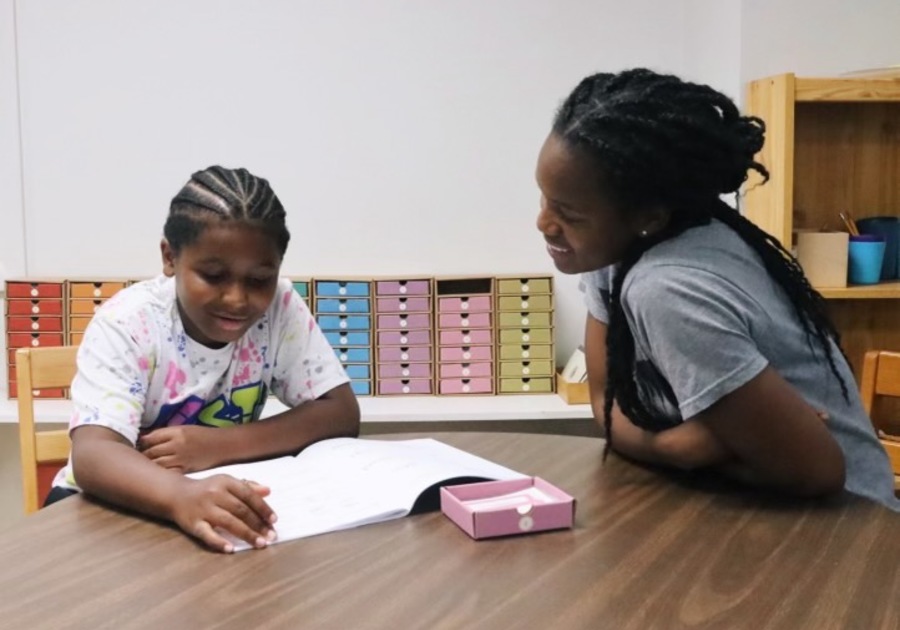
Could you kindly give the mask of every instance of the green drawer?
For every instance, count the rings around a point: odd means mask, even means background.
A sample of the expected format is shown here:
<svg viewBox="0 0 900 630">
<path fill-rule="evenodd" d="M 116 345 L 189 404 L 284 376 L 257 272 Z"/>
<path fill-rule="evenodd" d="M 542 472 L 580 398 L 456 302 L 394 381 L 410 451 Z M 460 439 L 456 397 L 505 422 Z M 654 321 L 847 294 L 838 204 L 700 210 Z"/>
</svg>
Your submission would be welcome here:
<svg viewBox="0 0 900 630">
<path fill-rule="evenodd" d="M 551 310 L 551 295 L 522 295 L 520 296 L 501 296 L 499 299 L 499 311 L 547 311 Z"/>
<path fill-rule="evenodd" d="M 552 362 L 548 360 L 537 360 L 533 361 L 524 361 L 500 362 L 500 377 L 515 377 L 519 378 L 528 377 L 549 376 L 553 375 Z"/>
<path fill-rule="evenodd" d="M 534 329 L 528 328 L 518 328 L 514 329 L 503 329 L 499 331 L 500 339 L 500 344 L 548 344 L 552 343 L 552 331 L 548 328 L 538 328 Z"/>
<path fill-rule="evenodd" d="M 552 392 L 552 378 L 500 378 L 500 393 L 548 393 Z"/>
<path fill-rule="evenodd" d="M 501 312 L 499 315 L 499 328 L 532 328 L 536 327 L 543 328 L 549 328 L 551 325 L 551 314 L 548 312 Z"/>
<path fill-rule="evenodd" d="M 517 360 L 550 359 L 552 356 L 552 345 L 510 344 L 500 346 L 500 360 Z"/>
<path fill-rule="evenodd" d="M 498 293 L 501 294 L 550 294 L 550 278 L 543 278 L 526 278 L 502 279 L 498 280 Z"/>
</svg>

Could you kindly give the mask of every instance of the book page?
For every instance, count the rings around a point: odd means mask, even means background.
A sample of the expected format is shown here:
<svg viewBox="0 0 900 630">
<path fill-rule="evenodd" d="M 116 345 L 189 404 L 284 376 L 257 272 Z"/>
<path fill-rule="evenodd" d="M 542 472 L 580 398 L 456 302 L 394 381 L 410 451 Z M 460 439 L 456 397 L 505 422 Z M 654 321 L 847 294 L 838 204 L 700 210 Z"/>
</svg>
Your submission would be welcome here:
<svg viewBox="0 0 900 630">
<path fill-rule="evenodd" d="M 350 438 L 335 438 L 312 444 L 295 457 L 289 456 L 258 462 L 225 466 L 188 475 L 194 479 L 219 474 L 227 474 L 268 486 L 272 492 L 266 500 L 278 516 L 276 527 L 279 542 L 401 517 L 409 513 L 419 495 L 426 489 L 440 482 L 457 477 L 477 477 L 492 480 L 521 478 L 525 475 L 432 439 L 393 441 Z M 250 548 L 247 543 L 233 539 L 236 550 Z"/>
</svg>

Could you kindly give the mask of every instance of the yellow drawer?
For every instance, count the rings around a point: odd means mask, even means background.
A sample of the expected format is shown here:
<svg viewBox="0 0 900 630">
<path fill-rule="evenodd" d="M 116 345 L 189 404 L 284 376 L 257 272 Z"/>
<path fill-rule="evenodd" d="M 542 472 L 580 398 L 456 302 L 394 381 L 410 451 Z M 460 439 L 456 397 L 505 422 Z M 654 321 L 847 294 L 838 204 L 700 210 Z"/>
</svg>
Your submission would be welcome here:
<svg viewBox="0 0 900 630">
<path fill-rule="evenodd" d="M 501 312 L 498 317 L 500 328 L 531 328 L 535 327 L 544 328 L 549 328 L 551 325 L 551 314 L 548 312 Z"/>
<path fill-rule="evenodd" d="M 69 322 L 69 332 L 84 332 L 86 329 L 88 324 L 92 318 L 88 316 L 84 316 L 80 317 L 70 317 Z"/>
<path fill-rule="evenodd" d="M 523 295 L 519 296 L 501 296 L 498 301 L 499 311 L 549 311 L 552 307 L 550 295 Z"/>
<path fill-rule="evenodd" d="M 553 369 L 552 362 L 548 360 L 538 360 L 534 361 L 527 361 L 505 362 L 500 362 L 500 377 L 514 377 L 521 378 L 526 377 L 549 376 L 553 375 Z"/>
<path fill-rule="evenodd" d="M 551 282 L 550 278 L 515 278 L 513 279 L 502 279 L 498 280 L 498 294 L 547 294 L 551 293 Z"/>
<path fill-rule="evenodd" d="M 548 377 L 543 377 L 539 378 L 500 378 L 500 393 L 548 393 L 552 392 L 552 378 Z"/>
<path fill-rule="evenodd" d="M 552 358 L 552 345 L 507 344 L 500 346 L 499 358 L 503 361 L 514 360 L 520 360 L 548 359 Z"/>
<path fill-rule="evenodd" d="M 69 298 L 106 298 L 110 297 L 126 286 L 126 282 L 70 282 L 69 287 Z"/>
<path fill-rule="evenodd" d="M 500 339 L 500 343 L 504 345 L 511 344 L 548 344 L 552 343 L 552 331 L 548 328 L 538 328 L 534 329 L 526 328 L 519 328 L 515 329 L 503 329 L 499 331 Z"/>
<path fill-rule="evenodd" d="M 92 316 L 102 304 L 105 301 L 101 299 L 88 300 L 90 299 L 72 299 L 69 304 L 69 315 L 85 315 Z"/>
</svg>

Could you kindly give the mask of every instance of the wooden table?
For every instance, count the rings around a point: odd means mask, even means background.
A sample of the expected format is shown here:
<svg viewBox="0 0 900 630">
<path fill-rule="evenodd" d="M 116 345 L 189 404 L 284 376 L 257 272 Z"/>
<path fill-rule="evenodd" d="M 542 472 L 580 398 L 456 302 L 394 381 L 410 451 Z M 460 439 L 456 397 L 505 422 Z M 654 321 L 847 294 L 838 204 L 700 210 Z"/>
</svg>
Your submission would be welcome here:
<svg viewBox="0 0 900 630">
<path fill-rule="evenodd" d="M 527 434 L 447 433 L 431 436 L 524 472 L 544 477 L 577 497 L 576 527 L 570 530 L 475 542 L 438 512 L 280 544 L 266 550 L 224 555 L 208 552 L 169 526 L 117 512 L 77 496 L 43 510 L 5 531 L 0 542 L 0 625 L 4 628 L 237 628 L 399 628 L 562 628 L 754 628 L 826 628 L 897 629 L 900 625 L 900 516 L 850 495 L 824 503 L 785 503 L 690 476 L 662 475 L 613 457 L 601 464 L 601 440 L 593 438 Z M 422 435 L 392 435 L 394 440 Z"/>
</svg>

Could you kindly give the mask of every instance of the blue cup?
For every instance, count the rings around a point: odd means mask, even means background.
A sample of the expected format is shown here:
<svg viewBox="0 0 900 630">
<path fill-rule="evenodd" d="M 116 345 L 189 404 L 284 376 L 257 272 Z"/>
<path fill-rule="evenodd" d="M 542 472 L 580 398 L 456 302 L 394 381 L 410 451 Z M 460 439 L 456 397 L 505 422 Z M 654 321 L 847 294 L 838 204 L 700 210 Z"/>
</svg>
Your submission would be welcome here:
<svg viewBox="0 0 900 630">
<path fill-rule="evenodd" d="M 881 280 L 891 280 L 900 277 L 900 227 L 900 217 L 890 216 L 881 216 L 861 219 L 856 222 L 861 235 L 869 234 L 881 236 L 885 242 L 885 251 L 880 276 Z"/>
<path fill-rule="evenodd" d="M 883 237 L 876 235 L 851 235 L 848 247 L 848 281 L 852 284 L 874 284 L 880 281 L 885 251 L 885 241 Z"/>
</svg>

